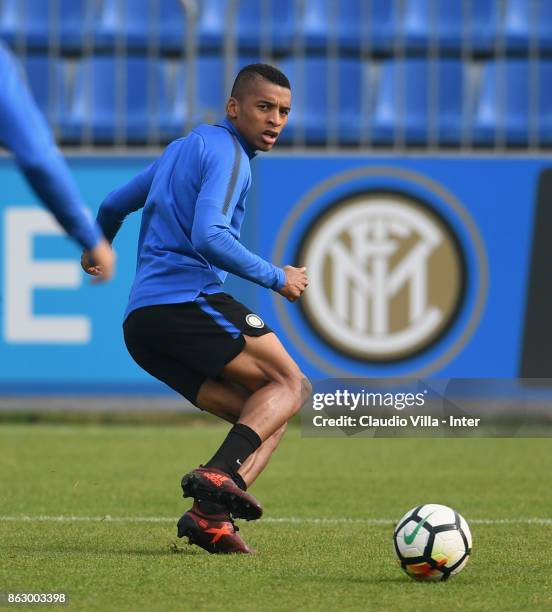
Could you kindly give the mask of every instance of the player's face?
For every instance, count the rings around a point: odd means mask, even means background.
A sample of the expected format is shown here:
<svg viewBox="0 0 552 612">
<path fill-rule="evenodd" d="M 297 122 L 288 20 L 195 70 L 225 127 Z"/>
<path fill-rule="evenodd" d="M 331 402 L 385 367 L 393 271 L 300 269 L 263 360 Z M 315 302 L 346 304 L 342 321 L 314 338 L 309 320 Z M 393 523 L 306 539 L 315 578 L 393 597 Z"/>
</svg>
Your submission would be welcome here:
<svg viewBox="0 0 552 612">
<path fill-rule="evenodd" d="M 270 151 L 282 130 L 286 125 L 291 106 L 291 94 L 290 90 L 270 82 L 262 78 L 257 78 L 253 82 L 248 92 L 238 100 L 230 97 L 227 107 L 227 113 L 240 133 L 255 150 Z"/>
</svg>

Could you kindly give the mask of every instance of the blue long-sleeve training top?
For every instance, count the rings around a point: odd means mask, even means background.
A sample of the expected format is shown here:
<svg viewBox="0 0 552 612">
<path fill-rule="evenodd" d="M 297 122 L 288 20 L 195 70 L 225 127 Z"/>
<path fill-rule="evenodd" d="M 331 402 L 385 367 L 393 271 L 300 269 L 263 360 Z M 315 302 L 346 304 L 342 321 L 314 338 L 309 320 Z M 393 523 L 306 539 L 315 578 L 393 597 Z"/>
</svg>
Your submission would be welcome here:
<svg viewBox="0 0 552 612">
<path fill-rule="evenodd" d="M 141 226 L 138 245 L 136 276 L 131 290 L 125 318 L 135 309 L 145 306 L 192 301 L 201 293 L 219 293 L 228 271 L 268 288 L 277 289 L 285 284 L 285 272 L 247 249 L 238 241 L 245 211 L 245 200 L 251 185 L 250 160 L 255 154 L 230 121 L 226 119 L 218 125 L 199 125 L 185 137 L 172 142 L 158 159 L 124 186 L 110 193 L 99 208 L 97 221 L 107 239 L 112 242 L 126 215 L 143 207 Z"/>
<path fill-rule="evenodd" d="M 65 231 L 86 249 L 93 248 L 102 236 L 84 205 L 66 164 L 56 146 L 51 132 L 35 103 L 27 86 L 22 77 L 21 68 L 14 55 L 0 42 L 0 144 L 13 152 L 17 163 L 37 195 L 53 214 Z"/>
</svg>

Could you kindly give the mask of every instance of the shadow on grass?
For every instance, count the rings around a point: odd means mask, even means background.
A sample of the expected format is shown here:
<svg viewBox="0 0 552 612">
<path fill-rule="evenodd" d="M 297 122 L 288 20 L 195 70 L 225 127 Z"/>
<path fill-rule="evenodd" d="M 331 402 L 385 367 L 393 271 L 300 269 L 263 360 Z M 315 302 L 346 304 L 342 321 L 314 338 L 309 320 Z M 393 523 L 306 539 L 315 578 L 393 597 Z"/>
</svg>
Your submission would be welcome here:
<svg viewBox="0 0 552 612">
<path fill-rule="evenodd" d="M 23 553 L 29 553 L 35 556 L 41 555 L 62 554 L 96 555 L 100 554 L 123 556 L 133 556 L 170 557 L 176 555 L 194 556 L 200 553 L 199 549 L 189 546 L 179 546 L 175 543 L 172 543 L 161 549 L 143 548 L 122 548 L 94 546 L 77 548 L 73 546 L 64 546 L 56 545 L 48 546 L 43 544 L 40 548 L 31 549 L 27 546 L 12 545 L 8 547 L 4 548 L 4 553 L 10 556 L 10 553 L 19 555 Z"/>
<path fill-rule="evenodd" d="M 433 585 L 433 587 L 437 584 L 444 584 L 444 581 L 419 581 L 413 580 L 405 576 L 399 576 L 395 578 L 390 578 L 384 577 L 375 579 L 370 582 L 381 584 L 399 584 L 408 586 L 409 585 Z"/>
<path fill-rule="evenodd" d="M 343 576 L 324 576 L 303 578 L 304 582 L 322 583 L 326 584 L 330 583 L 337 584 L 361 584 L 365 585 L 372 584 L 408 584 L 409 581 L 399 575 L 399 576 L 391 578 L 389 577 L 379 577 L 381 578 L 352 576 L 353 577 Z"/>
</svg>

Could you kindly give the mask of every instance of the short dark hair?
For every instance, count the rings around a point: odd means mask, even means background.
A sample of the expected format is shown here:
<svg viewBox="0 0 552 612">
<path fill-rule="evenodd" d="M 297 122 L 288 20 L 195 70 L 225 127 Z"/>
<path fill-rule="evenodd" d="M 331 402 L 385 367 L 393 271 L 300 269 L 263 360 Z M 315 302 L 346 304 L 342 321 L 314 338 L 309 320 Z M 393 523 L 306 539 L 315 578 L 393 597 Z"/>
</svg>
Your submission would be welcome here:
<svg viewBox="0 0 552 612">
<path fill-rule="evenodd" d="M 246 90 L 256 78 L 260 77 L 280 86 L 291 90 L 290 82 L 283 72 L 270 65 L 269 64 L 251 64 L 247 65 L 240 70 L 234 82 L 231 93 L 231 97 L 238 98 L 242 97 Z"/>
</svg>

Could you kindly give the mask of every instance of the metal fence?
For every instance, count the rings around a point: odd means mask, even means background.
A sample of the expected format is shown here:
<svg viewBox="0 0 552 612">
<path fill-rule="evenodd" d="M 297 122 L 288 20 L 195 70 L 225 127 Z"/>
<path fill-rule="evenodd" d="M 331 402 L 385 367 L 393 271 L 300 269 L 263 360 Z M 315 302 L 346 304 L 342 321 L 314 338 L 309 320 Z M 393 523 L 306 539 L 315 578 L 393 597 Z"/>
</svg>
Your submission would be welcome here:
<svg viewBox="0 0 552 612">
<path fill-rule="evenodd" d="M 419 149 L 474 150 L 543 150 L 552 147 L 552 2 L 543 0 L 216 0 L 0 0 L 0 37 L 12 46 L 21 59 L 37 101 L 46 114 L 61 144 L 82 147 L 156 148 L 191 129 L 197 122 L 214 120 L 224 113 L 224 104 L 237 70 L 246 63 L 261 61 L 281 66 L 292 82 L 293 100 L 289 126 L 282 138 L 283 146 L 391 150 Z"/>
</svg>

